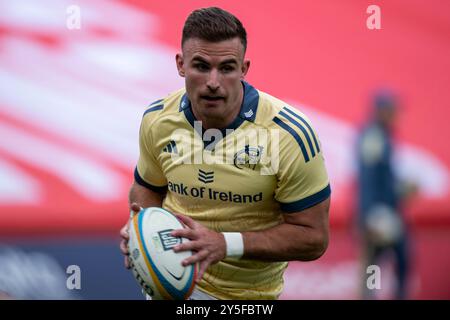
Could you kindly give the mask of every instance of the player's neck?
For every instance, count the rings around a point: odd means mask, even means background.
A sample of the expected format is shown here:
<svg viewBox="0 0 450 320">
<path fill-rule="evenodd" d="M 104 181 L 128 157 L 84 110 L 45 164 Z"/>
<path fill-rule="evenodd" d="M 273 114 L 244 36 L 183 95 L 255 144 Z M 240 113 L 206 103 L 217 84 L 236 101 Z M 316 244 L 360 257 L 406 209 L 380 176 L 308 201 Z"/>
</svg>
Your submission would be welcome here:
<svg viewBox="0 0 450 320">
<path fill-rule="evenodd" d="M 243 100 L 244 94 L 244 90 L 242 90 L 238 98 L 234 104 L 228 109 L 232 111 L 228 113 L 223 117 L 219 118 L 219 117 L 215 118 L 207 117 L 202 116 L 200 113 L 196 112 L 195 108 L 192 108 L 192 111 L 196 119 L 202 122 L 203 129 L 224 129 L 228 127 L 236 118 L 239 114 Z"/>
<path fill-rule="evenodd" d="M 228 127 L 235 119 L 238 115 L 240 110 L 240 103 L 237 107 L 233 107 L 233 112 L 230 113 L 225 116 L 227 117 L 221 118 L 202 118 L 201 116 L 198 118 L 202 123 L 203 128 L 206 129 L 213 129 L 211 128 L 220 129 L 224 129 Z"/>
</svg>

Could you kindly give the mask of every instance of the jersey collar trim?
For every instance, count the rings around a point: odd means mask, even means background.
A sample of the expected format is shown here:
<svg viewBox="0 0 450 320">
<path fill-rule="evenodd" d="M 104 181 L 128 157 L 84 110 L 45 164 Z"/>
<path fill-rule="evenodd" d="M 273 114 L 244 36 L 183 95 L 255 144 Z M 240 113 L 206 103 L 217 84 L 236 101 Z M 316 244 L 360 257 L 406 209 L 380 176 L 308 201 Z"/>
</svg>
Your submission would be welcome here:
<svg viewBox="0 0 450 320">
<path fill-rule="evenodd" d="M 258 106 L 259 102 L 259 94 L 257 90 L 252 86 L 248 83 L 244 81 L 241 81 L 244 89 L 244 97 L 239 114 L 239 117 L 245 120 L 253 122 L 255 121 Z M 187 96 L 186 92 L 182 97 L 180 102 L 179 111 L 186 111 L 186 109 L 191 109 L 191 103 Z M 237 119 L 232 122 L 235 123 Z"/>
<path fill-rule="evenodd" d="M 259 102 L 259 94 L 257 90 L 252 86 L 243 80 L 242 82 L 244 89 L 244 97 L 239 116 L 245 120 L 249 121 L 254 122 L 256 115 Z"/>
<path fill-rule="evenodd" d="M 240 111 L 238 115 L 228 127 L 224 129 L 221 129 L 223 137 L 227 135 L 227 129 L 231 129 L 235 130 L 246 120 L 252 122 L 255 120 L 259 101 L 259 94 L 257 90 L 252 86 L 243 80 L 242 83 L 244 90 L 244 96 Z M 182 97 L 180 102 L 179 111 L 183 111 L 187 119 L 191 126 L 195 128 L 194 123 L 196 120 L 191 107 L 191 103 L 187 96 L 186 92 Z M 204 141 L 204 147 L 212 147 L 219 141 Z M 202 127 L 202 132 L 197 132 L 203 137 L 204 135 L 204 130 Z"/>
</svg>

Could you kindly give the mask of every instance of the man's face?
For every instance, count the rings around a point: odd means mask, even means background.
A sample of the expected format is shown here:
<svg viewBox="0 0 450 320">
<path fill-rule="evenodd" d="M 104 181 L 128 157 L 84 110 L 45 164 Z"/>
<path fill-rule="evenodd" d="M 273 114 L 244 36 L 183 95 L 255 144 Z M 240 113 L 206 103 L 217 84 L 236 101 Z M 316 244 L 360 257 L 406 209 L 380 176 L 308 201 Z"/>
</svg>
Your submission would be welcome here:
<svg viewBox="0 0 450 320">
<path fill-rule="evenodd" d="M 204 119 L 211 119 L 216 120 L 227 119 L 227 115 L 236 112 L 237 107 L 239 110 L 242 100 L 242 86 L 241 81 L 247 73 L 250 62 L 244 60 L 244 48 L 238 37 L 232 39 L 219 42 L 210 42 L 195 38 L 188 39 L 184 44 L 182 49 L 183 53 L 176 56 L 177 66 L 180 76 L 185 77 L 185 82 L 187 93 L 195 113 Z"/>
</svg>

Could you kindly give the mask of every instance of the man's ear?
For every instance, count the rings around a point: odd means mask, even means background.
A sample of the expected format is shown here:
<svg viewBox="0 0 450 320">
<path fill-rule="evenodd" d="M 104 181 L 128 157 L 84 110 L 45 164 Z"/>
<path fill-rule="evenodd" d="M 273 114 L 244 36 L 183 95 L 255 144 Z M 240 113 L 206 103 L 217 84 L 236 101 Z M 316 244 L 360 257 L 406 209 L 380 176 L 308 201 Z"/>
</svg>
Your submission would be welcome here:
<svg viewBox="0 0 450 320">
<path fill-rule="evenodd" d="M 177 53 L 175 59 L 176 57 L 176 63 L 178 72 L 181 77 L 185 77 L 184 62 L 183 57 L 181 53 Z"/>
<path fill-rule="evenodd" d="M 250 60 L 244 60 L 242 67 L 242 72 L 241 79 L 244 79 L 246 75 L 247 74 L 250 67 Z"/>
</svg>

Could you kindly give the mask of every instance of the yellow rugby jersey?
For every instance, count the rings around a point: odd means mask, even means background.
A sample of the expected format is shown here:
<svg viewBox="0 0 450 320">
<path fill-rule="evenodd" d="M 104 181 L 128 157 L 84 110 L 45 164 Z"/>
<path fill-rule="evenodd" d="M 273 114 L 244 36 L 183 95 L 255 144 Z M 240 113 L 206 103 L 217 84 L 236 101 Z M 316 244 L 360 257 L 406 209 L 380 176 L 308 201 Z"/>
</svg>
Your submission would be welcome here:
<svg viewBox="0 0 450 320">
<path fill-rule="evenodd" d="M 162 205 L 167 210 L 187 215 L 209 228 L 218 232 L 238 232 L 263 230 L 282 223 L 282 215 L 303 210 L 330 197 L 330 188 L 320 142 L 308 119 L 302 113 L 283 102 L 243 82 L 244 98 L 239 115 L 228 128 L 220 130 L 204 130 L 193 114 L 188 96 L 183 89 L 151 104 L 144 114 L 140 130 L 140 155 L 135 171 L 136 182 L 154 191 L 168 191 Z M 227 258 L 209 267 L 197 288 L 219 299 L 277 299 L 283 288 L 283 274 L 288 262 L 267 262 L 242 259 Z"/>
</svg>

